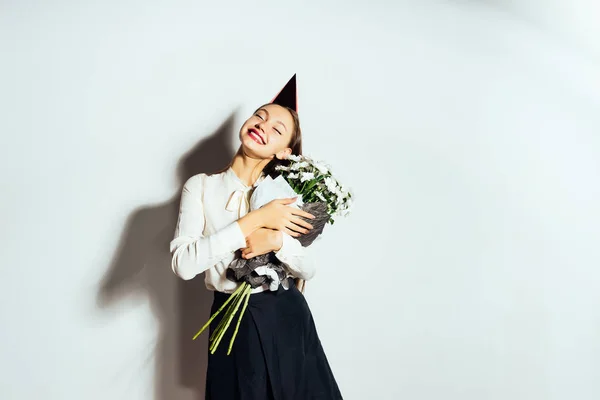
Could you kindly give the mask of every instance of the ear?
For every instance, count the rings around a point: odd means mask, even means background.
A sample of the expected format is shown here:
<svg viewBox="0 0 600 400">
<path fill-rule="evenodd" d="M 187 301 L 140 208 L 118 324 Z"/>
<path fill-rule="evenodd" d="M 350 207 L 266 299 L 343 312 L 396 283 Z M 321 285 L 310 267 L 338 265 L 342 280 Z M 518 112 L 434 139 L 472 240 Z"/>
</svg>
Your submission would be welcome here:
<svg viewBox="0 0 600 400">
<path fill-rule="evenodd" d="M 287 148 L 275 154 L 275 157 L 278 159 L 282 160 L 286 158 L 292 153 L 292 149 L 291 148 Z"/>
</svg>

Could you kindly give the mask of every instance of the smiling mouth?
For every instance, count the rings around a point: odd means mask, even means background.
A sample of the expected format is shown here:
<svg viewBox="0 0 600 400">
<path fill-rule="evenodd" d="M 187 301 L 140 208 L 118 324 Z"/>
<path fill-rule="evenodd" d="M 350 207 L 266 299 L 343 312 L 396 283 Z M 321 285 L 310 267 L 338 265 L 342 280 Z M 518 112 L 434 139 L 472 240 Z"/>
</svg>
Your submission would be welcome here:
<svg viewBox="0 0 600 400">
<path fill-rule="evenodd" d="M 249 131 L 249 135 L 253 140 L 262 145 L 264 145 L 265 144 L 261 136 L 257 133 L 255 129 L 250 129 Z"/>
</svg>

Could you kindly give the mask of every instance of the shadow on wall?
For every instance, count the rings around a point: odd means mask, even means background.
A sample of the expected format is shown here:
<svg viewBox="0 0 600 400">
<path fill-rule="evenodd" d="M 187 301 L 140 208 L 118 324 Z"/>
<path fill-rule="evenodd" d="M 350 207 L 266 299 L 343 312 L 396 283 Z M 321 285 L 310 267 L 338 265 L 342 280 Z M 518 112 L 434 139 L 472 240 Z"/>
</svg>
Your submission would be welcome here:
<svg viewBox="0 0 600 400">
<path fill-rule="evenodd" d="M 193 342 L 192 337 L 209 317 L 213 294 L 204 287 L 204 273 L 189 281 L 178 278 L 171 270 L 169 244 L 174 234 L 183 184 L 189 177 L 202 172 L 210 173 L 220 170 L 230 161 L 234 154 L 231 150 L 232 131 L 236 131 L 234 124 L 235 110 L 226 121 L 211 135 L 200 142 L 180 160 L 177 169 L 180 190 L 174 197 L 162 204 L 142 207 L 129 216 L 113 259 L 99 287 L 97 298 L 98 308 L 105 309 L 118 306 L 119 301 L 133 295 L 147 296 L 159 327 L 154 355 L 149 357 L 155 364 L 155 400 L 191 399 L 204 400 L 205 378 L 208 351 L 207 335 L 202 335 Z"/>
</svg>

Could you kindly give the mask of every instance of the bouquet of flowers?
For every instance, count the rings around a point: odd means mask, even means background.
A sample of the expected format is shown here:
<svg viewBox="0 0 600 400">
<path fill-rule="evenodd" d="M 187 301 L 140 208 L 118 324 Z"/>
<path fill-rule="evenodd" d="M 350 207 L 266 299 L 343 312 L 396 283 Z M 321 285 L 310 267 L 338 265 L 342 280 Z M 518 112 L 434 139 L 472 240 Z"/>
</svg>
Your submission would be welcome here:
<svg viewBox="0 0 600 400">
<path fill-rule="evenodd" d="M 285 162 L 274 168 L 280 174 L 274 179 L 268 175 L 255 189 L 250 200 L 250 210 L 256 210 L 273 200 L 297 196 L 296 202 L 290 206 L 299 208 L 317 217 L 309 221 L 314 228 L 296 238 L 305 247 L 309 246 L 322 232 L 327 223 L 334 224 L 336 216 L 347 216 L 352 208 L 353 192 L 334 178 L 328 165 L 301 155 L 289 155 Z M 275 257 L 274 253 L 270 252 L 250 259 L 235 258 L 226 270 L 228 278 L 242 284 L 211 317 L 192 339 L 196 339 L 210 324 L 213 319 L 227 307 L 224 316 L 210 338 L 210 350 L 213 355 L 241 305 L 242 308 L 226 354 L 230 354 L 241 320 L 249 301 L 253 289 L 265 285 L 271 290 L 278 290 L 279 284 L 288 290 L 287 272 L 281 261 Z"/>
</svg>

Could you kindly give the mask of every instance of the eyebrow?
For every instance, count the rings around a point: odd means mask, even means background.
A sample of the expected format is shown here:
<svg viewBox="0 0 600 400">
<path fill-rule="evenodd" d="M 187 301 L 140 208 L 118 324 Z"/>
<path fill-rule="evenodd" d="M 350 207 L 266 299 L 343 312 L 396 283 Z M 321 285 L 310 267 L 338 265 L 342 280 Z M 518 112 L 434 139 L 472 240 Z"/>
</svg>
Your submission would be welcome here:
<svg viewBox="0 0 600 400">
<path fill-rule="evenodd" d="M 264 108 L 261 108 L 256 112 L 263 111 L 266 113 L 267 117 L 269 117 L 269 115 L 268 111 Z M 286 131 L 287 133 L 287 129 L 284 123 L 278 120 L 274 122 L 281 124 Z"/>
</svg>

